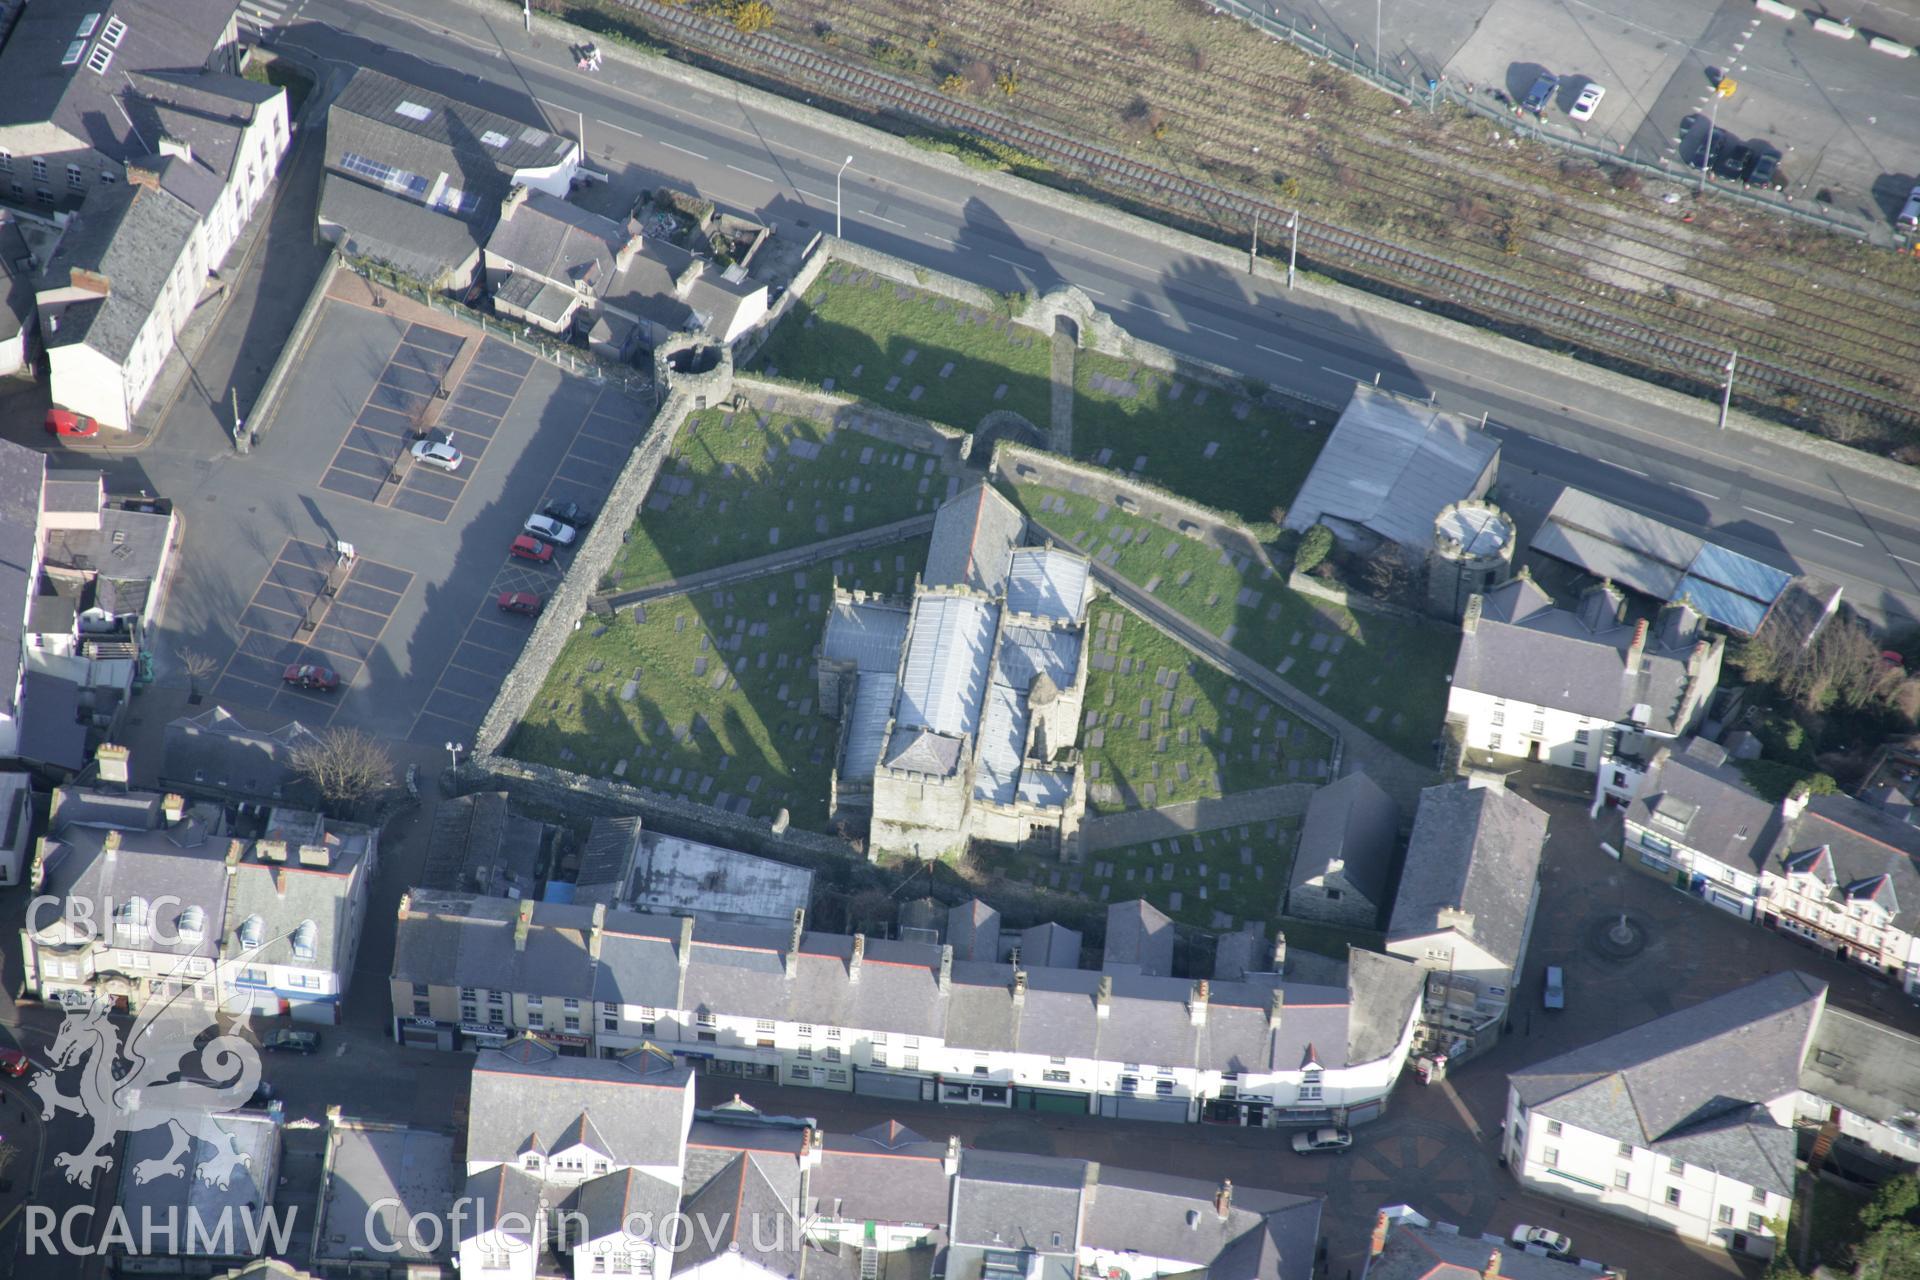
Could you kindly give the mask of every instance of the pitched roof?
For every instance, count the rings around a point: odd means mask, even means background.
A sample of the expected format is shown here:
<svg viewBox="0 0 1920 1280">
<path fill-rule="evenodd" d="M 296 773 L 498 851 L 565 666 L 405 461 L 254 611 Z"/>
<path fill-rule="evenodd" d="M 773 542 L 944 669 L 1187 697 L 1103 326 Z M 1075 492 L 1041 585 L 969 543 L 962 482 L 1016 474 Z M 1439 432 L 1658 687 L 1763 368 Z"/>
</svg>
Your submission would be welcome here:
<svg viewBox="0 0 1920 1280">
<path fill-rule="evenodd" d="M 905 605 L 884 601 L 837 598 L 831 607 L 822 643 L 822 657 L 828 660 L 852 662 L 858 671 L 892 677 L 897 673 L 901 654 L 909 628 L 909 608 Z"/>
<path fill-rule="evenodd" d="M 1804 812 L 1794 822 L 1779 825 L 1766 855 L 1765 867 L 1780 872 L 1796 857 L 1821 851 L 1829 881 L 1849 900 L 1876 900 L 1891 914 L 1897 926 L 1908 933 L 1920 932 L 1920 828 L 1902 821 L 1896 815 L 1846 795 L 1813 796 Z"/>
<path fill-rule="evenodd" d="M 1289 886 L 1296 889 L 1338 864 L 1342 876 L 1372 905 L 1383 905 L 1398 837 L 1399 810 L 1392 798 L 1364 772 L 1355 771 L 1316 791 L 1310 799 L 1298 842 Z"/>
<path fill-rule="evenodd" d="M 197 231 L 200 219 L 192 207 L 166 190 L 134 182 L 91 187 L 81 209 L 73 217 L 42 272 L 39 303 L 42 340 L 50 348 L 84 345 L 117 363 L 128 359 L 135 341 L 155 307 L 173 269 L 187 251 Z M 108 293 L 69 300 L 50 300 L 50 291 L 68 289 L 74 267 L 95 273 L 108 281 Z"/>
<path fill-rule="evenodd" d="M 1376 1061 L 1387 1057 L 1395 1050 L 1411 1024 L 1424 992 L 1425 971 L 1411 961 L 1352 946 L 1348 947 L 1348 997 L 1347 1060 L 1354 1063 Z"/>
<path fill-rule="evenodd" d="M 751 303 L 762 304 L 767 286 L 743 275 L 738 269 L 714 270 L 707 260 L 663 239 L 647 236 L 630 259 L 627 269 L 619 273 L 602 297 L 604 305 L 645 320 L 673 332 L 700 331 L 724 339 L 734 331 L 741 311 Z"/>
<path fill-rule="evenodd" d="M 322 229 L 337 228 L 337 242 L 344 253 L 376 260 L 418 280 L 435 282 L 473 256 L 482 247 L 478 230 L 467 222 L 331 172 L 324 176 L 317 220 Z"/>
<path fill-rule="evenodd" d="M 1389 1209 L 1389 1228 L 1382 1252 L 1367 1261 L 1367 1280 L 1485 1280 L 1490 1259 L 1500 1259 L 1491 1280 L 1590 1280 L 1597 1274 L 1573 1262 L 1566 1262 L 1527 1252 L 1496 1237 L 1476 1237 L 1450 1226 L 1438 1226 L 1400 1205 Z"/>
<path fill-rule="evenodd" d="M 1389 941 L 1421 935 L 1442 929 L 1441 912 L 1465 913 L 1451 918 L 1463 934 L 1511 969 L 1520 963 L 1529 901 L 1534 890 L 1547 833 L 1547 814 L 1516 794 L 1501 789 L 1460 782 L 1423 789 L 1388 927 Z"/>
<path fill-rule="evenodd" d="M 227 955 L 250 953 L 257 962 L 332 971 L 340 976 L 344 990 L 360 901 L 366 899 L 375 834 L 365 828 L 334 824 L 328 826 L 321 845 L 328 862 L 326 866 L 303 865 L 299 850 L 289 849 L 286 864 L 268 863 L 249 856 L 230 869 L 230 903 L 222 932 L 228 941 Z M 250 948 L 241 937 L 241 929 L 255 916 L 261 921 L 263 943 L 256 949 Z"/>
<path fill-rule="evenodd" d="M 925 593 L 916 596 L 895 713 L 897 725 L 908 730 L 924 728 L 957 739 L 974 733 L 978 725 L 997 621 L 997 610 L 987 601 L 967 596 Z"/>
<path fill-rule="evenodd" d="M 964 586 L 991 595 L 998 595 L 1006 583 L 1010 553 L 1024 537 L 1025 518 L 1009 500 L 983 481 L 943 503 L 937 511 L 922 580 L 926 586 Z"/>
<path fill-rule="evenodd" d="M 1511 1074 L 1509 1083 L 1519 1101 L 1531 1110 L 1619 1141 L 1665 1153 L 1785 1195 L 1791 1195 L 1793 1135 L 1774 1123 L 1763 1108 L 1799 1089 L 1801 1068 L 1825 999 L 1826 984 L 1803 973 L 1787 970 Z"/>
<path fill-rule="evenodd" d="M 587 1180 L 566 1196 L 560 1207 L 563 1212 L 579 1215 L 586 1225 L 585 1240 L 599 1240 L 627 1230 L 639 1235 L 641 1223 L 654 1224 L 665 1222 L 680 1206 L 680 1189 L 672 1183 L 632 1168 L 628 1168 Z"/>
<path fill-rule="evenodd" d="M 615 257 L 627 238 L 626 230 L 615 221 L 539 191 L 519 188 L 504 201 L 500 219 L 487 239 L 486 250 L 489 267 L 501 267 L 538 280 L 554 282 L 595 297 L 611 286 L 615 273 Z"/>
<path fill-rule="evenodd" d="M 461 1244 L 498 1231 L 523 1243 L 530 1243 L 536 1226 L 540 1223 L 544 1188 L 541 1182 L 511 1164 L 502 1163 L 469 1176 L 466 1180 L 463 1201 L 470 1211 L 458 1220 Z"/>
<path fill-rule="evenodd" d="M 1627 660 L 1636 625 L 1560 610 L 1530 578 L 1517 578 L 1484 595 L 1480 620 L 1463 633 L 1453 677 L 1455 687 L 1621 723 L 1629 723 L 1636 707 L 1647 707 L 1645 728 L 1671 736 L 1684 729 L 1690 680 L 1688 665 L 1698 643 L 1707 643 L 1685 629 L 1649 627 L 1640 671 L 1628 671 Z"/>
<path fill-rule="evenodd" d="M 947 778 L 957 771 L 964 744 L 962 739 L 938 734 L 928 729 L 900 728 L 895 730 L 888 743 L 881 762 L 888 769 Z"/>
<path fill-rule="evenodd" d="M 1288 511 L 1286 527 L 1300 532 L 1327 517 L 1362 526 L 1394 542 L 1426 551 L 1432 542 L 1435 521 L 1446 505 L 1473 496 L 1479 480 L 1496 462 L 1500 444 L 1468 416 L 1434 410 L 1431 406 L 1359 383 Z"/>
<path fill-rule="evenodd" d="M 604 1140 L 606 1153 L 617 1163 L 680 1168 L 692 1071 L 666 1055 L 643 1048 L 614 1059 L 569 1058 L 525 1037 L 502 1050 L 480 1049 L 473 1065 L 467 1134 L 468 1162 L 514 1162 L 529 1139 L 538 1139 L 546 1150 L 558 1151 L 569 1136 L 589 1131 Z"/>
<path fill-rule="evenodd" d="M 478 892 L 501 896 L 531 897 L 534 891 L 544 836 L 541 824 L 510 812 L 508 793 L 494 790 L 443 800 L 436 810 L 421 885 L 459 892 Z"/>
<path fill-rule="evenodd" d="M 998 961 L 1001 932 L 999 912 L 979 899 L 975 898 L 948 910 L 945 941 L 951 946 L 956 960 Z"/>
<path fill-rule="evenodd" d="M 301 744 L 318 739 L 301 721 L 291 720 L 276 730 L 250 730 L 223 707 L 216 706 L 201 714 L 174 719 L 166 726 L 161 777 L 163 785 L 205 789 L 258 800 L 309 799 L 311 788 L 303 783 L 292 758 Z"/>
<path fill-rule="evenodd" d="M 1728 762 L 1725 750 L 1715 744 L 1695 737 L 1677 752 L 1657 752 L 1642 787 L 1626 810 L 1626 821 L 1647 827 L 1667 840 L 1758 871 L 1779 836 L 1780 810 L 1748 787 L 1741 772 Z"/>
<path fill-rule="evenodd" d="M 1184 1262 L 1215 1280 L 1308 1280 L 1313 1275 L 1322 1202 L 1320 1198 L 1254 1188 L 1232 1187 L 1224 1215 L 1218 1208 L 1219 1184 L 1102 1164 L 1087 1185 L 1081 1247 Z"/>
<path fill-rule="evenodd" d="M 1106 932 L 1102 969 L 1110 973 L 1165 977 L 1171 975 L 1175 935 L 1171 919 L 1143 898 L 1109 905 L 1106 915 Z"/>
<path fill-rule="evenodd" d="M 36 585 L 32 579 L 38 551 L 39 525 L 46 471 L 45 455 L 8 441 L 0 441 L 0 654 L 20 655 L 28 606 Z M 11 718 L 16 710 L 13 680 L 0 680 L 0 716 Z M 10 671 L 19 657 L 7 657 Z"/>
<path fill-rule="evenodd" d="M 800 1170 L 794 1157 L 748 1150 L 736 1156 L 684 1203 L 683 1212 L 703 1229 L 690 1231 L 687 1246 L 674 1258 L 676 1271 L 689 1271 L 716 1256 L 735 1252 L 779 1276 L 800 1275 L 799 1243 L 796 1231 L 771 1229 L 773 1223 L 802 1216 Z"/>
<path fill-rule="evenodd" d="M 1060 621 L 1075 621 L 1082 618 L 1089 597 L 1090 563 L 1084 556 L 1052 547 L 1019 547 L 1009 557 L 1006 584 L 1006 601 L 1009 612 L 1037 615 Z"/>
<path fill-rule="evenodd" d="M 956 1244 L 1072 1253 L 1080 1233 L 1082 1196 L 1088 1167 L 1082 1160 L 968 1149 L 963 1152 L 953 1191 L 949 1238 Z"/>
</svg>

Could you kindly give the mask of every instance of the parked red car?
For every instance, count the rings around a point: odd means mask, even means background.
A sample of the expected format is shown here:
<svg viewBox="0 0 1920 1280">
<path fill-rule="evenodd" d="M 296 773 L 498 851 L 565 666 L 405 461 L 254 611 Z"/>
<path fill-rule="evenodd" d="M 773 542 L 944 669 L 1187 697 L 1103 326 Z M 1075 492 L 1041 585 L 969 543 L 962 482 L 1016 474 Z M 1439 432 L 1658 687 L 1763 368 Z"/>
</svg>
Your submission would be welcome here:
<svg viewBox="0 0 1920 1280">
<path fill-rule="evenodd" d="M 544 563 L 552 561 L 554 550 L 552 546 L 530 535 L 524 534 L 515 537 L 510 546 L 510 556 Z"/>
<path fill-rule="evenodd" d="M 33 1064 L 22 1050 L 11 1048 L 0 1049 L 0 1072 L 15 1078 L 24 1077 L 32 1068 Z"/>
<path fill-rule="evenodd" d="M 530 592 L 502 592 L 496 601 L 500 611 L 525 616 L 536 616 L 541 610 L 543 601 L 540 595 Z"/>
<path fill-rule="evenodd" d="M 333 669 L 319 664 L 289 664 L 283 672 L 283 683 L 303 689 L 330 692 L 336 690 L 339 684 L 339 676 Z"/>
<path fill-rule="evenodd" d="M 88 438 L 97 436 L 100 427 L 95 419 L 60 408 L 49 408 L 45 420 L 45 425 L 48 432 L 57 436 L 64 436 Z"/>
</svg>

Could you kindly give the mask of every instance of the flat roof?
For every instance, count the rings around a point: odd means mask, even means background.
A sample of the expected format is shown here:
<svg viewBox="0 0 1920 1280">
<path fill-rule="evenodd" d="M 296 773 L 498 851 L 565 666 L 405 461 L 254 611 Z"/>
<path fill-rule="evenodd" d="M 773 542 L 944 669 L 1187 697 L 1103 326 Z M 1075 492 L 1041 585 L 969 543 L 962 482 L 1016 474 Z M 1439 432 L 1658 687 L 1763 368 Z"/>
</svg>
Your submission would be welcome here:
<svg viewBox="0 0 1920 1280">
<path fill-rule="evenodd" d="M 451 1256 L 445 1232 L 437 1249 L 429 1251 L 411 1247 L 432 1240 L 410 1241 L 406 1225 L 412 1214 L 443 1215 L 464 1186 L 465 1169 L 455 1163 L 455 1137 L 449 1133 L 393 1125 L 367 1124 L 345 1119 L 329 1124 L 325 1222 L 316 1224 L 316 1259 L 333 1260 L 383 1256 L 401 1262 L 446 1262 Z M 377 1221 L 378 1241 L 368 1228 Z M 402 1247 L 389 1253 L 389 1242 L 396 1242 Z"/>
</svg>

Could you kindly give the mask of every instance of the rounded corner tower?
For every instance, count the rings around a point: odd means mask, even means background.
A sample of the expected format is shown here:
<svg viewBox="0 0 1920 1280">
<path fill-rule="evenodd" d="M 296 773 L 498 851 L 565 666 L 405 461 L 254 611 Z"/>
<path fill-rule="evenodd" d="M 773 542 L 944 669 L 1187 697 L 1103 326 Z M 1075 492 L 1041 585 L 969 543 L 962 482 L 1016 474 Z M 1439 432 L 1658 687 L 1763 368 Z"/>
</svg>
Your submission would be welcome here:
<svg viewBox="0 0 1920 1280">
<path fill-rule="evenodd" d="M 1428 557 L 1428 598 L 1432 612 L 1455 621 L 1462 619 L 1471 596 L 1485 593 L 1509 580 L 1518 533 L 1512 519 L 1491 502 L 1472 499 L 1449 504 L 1436 517 L 1432 549 Z"/>
</svg>

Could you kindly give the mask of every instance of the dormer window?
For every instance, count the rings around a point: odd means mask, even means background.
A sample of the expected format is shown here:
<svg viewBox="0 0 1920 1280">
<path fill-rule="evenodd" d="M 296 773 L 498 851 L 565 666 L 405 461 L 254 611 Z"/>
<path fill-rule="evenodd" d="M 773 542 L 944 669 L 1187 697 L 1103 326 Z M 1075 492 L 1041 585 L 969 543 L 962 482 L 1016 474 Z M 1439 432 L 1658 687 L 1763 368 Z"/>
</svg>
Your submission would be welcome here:
<svg viewBox="0 0 1920 1280">
<path fill-rule="evenodd" d="M 238 931 L 238 936 L 241 946 L 249 950 L 257 949 L 264 943 L 265 921 L 257 914 L 248 917 L 241 925 Z"/>
<path fill-rule="evenodd" d="M 291 942 L 293 953 L 297 958 L 310 959 L 315 958 L 317 930 L 315 923 L 309 920 L 301 923 L 293 932 Z"/>
<path fill-rule="evenodd" d="M 182 944 L 197 945 L 203 942 L 205 937 L 205 910 L 196 904 L 185 908 L 179 916 L 177 928 L 178 938 Z"/>
</svg>

